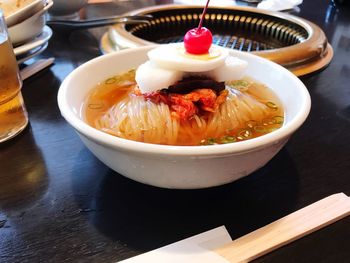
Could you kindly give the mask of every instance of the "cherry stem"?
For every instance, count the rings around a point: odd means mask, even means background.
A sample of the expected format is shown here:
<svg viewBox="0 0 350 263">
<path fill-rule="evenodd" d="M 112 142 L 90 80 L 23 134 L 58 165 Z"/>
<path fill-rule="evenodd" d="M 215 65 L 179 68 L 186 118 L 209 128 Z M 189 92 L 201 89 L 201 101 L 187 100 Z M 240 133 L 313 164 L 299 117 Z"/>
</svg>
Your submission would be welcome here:
<svg viewBox="0 0 350 263">
<path fill-rule="evenodd" d="M 206 6 L 204 8 L 202 14 L 197 30 L 198 31 L 201 29 L 204 19 L 206 13 L 210 0 L 207 0 Z"/>
</svg>

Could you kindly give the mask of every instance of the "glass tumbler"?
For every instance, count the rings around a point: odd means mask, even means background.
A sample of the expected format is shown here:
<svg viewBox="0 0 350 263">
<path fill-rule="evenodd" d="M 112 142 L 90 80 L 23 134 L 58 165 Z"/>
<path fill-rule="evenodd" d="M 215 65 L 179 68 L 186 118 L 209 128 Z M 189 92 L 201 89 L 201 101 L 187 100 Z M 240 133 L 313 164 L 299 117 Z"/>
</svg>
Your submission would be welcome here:
<svg viewBox="0 0 350 263">
<path fill-rule="evenodd" d="M 0 10 L 0 143 L 5 141 L 15 136 L 25 128 L 28 122 L 28 115 L 23 100 L 21 92 L 22 82 L 19 73 L 18 65 L 14 53 L 12 45 L 9 39 L 7 29 L 2 11 Z"/>
</svg>

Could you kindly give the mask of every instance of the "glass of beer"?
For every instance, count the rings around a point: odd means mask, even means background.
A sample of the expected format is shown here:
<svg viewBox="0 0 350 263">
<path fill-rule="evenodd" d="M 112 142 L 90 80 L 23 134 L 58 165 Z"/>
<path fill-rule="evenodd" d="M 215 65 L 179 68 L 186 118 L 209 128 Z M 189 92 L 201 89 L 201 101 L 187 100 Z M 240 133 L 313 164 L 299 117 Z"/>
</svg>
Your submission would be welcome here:
<svg viewBox="0 0 350 263">
<path fill-rule="evenodd" d="M 19 74 L 18 66 L 11 43 L 9 39 L 7 29 L 2 11 L 0 10 L 0 143 L 5 141 L 15 136 L 25 128 L 28 122 L 28 116 L 21 93 L 22 81 Z"/>
</svg>

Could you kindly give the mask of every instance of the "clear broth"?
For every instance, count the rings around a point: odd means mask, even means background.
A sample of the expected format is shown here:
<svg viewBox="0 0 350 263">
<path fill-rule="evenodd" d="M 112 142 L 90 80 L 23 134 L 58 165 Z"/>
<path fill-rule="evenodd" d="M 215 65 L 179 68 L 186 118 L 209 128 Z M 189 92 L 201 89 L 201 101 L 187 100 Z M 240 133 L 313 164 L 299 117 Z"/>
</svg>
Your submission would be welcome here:
<svg viewBox="0 0 350 263">
<path fill-rule="evenodd" d="M 213 136 L 205 131 L 196 132 L 194 136 L 183 138 L 178 138 L 176 142 L 171 145 L 206 145 L 232 143 L 258 137 L 278 129 L 283 125 L 284 119 L 284 110 L 278 98 L 268 87 L 249 78 L 226 82 L 226 86 L 235 89 L 256 99 L 267 106 L 268 110 L 268 117 L 261 120 L 248 119 L 245 124 L 232 129 L 228 129 L 224 132 L 218 135 L 216 134 Z M 133 90 L 136 85 L 134 74 L 134 70 L 109 78 L 103 82 L 97 84 L 88 95 L 82 107 L 83 119 L 90 125 L 95 128 L 99 129 L 96 124 L 104 115 L 112 107 L 128 96 Z M 103 131 L 115 135 L 117 135 L 113 132 Z M 160 142 L 144 141 L 150 143 L 158 143 Z M 194 123 L 188 123 L 190 127 Z M 163 144 L 171 144 L 169 143 L 160 143 Z M 137 141 L 143 141 L 142 139 Z"/>
</svg>

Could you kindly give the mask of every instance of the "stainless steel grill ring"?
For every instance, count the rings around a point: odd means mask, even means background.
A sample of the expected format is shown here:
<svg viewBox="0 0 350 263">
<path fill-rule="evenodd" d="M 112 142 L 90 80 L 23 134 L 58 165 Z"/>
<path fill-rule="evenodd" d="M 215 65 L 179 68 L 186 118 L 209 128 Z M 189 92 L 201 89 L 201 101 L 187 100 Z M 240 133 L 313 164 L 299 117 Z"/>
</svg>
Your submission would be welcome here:
<svg viewBox="0 0 350 263">
<path fill-rule="evenodd" d="M 212 31 L 215 43 L 224 47 L 254 53 L 285 66 L 297 75 L 304 75 L 320 69 L 328 65 L 333 55 L 332 49 L 324 33 L 318 26 L 311 22 L 295 16 L 283 13 L 260 10 L 254 8 L 231 6 L 233 7 L 210 7 L 205 17 L 204 25 Z M 149 24 L 118 25 L 111 27 L 108 34 L 110 41 L 121 48 L 160 43 L 181 42 L 186 31 L 197 26 L 202 12 L 202 6 L 173 5 L 162 5 L 136 10 L 128 13 L 128 15 L 139 15 L 150 14 L 154 17 Z"/>
</svg>

